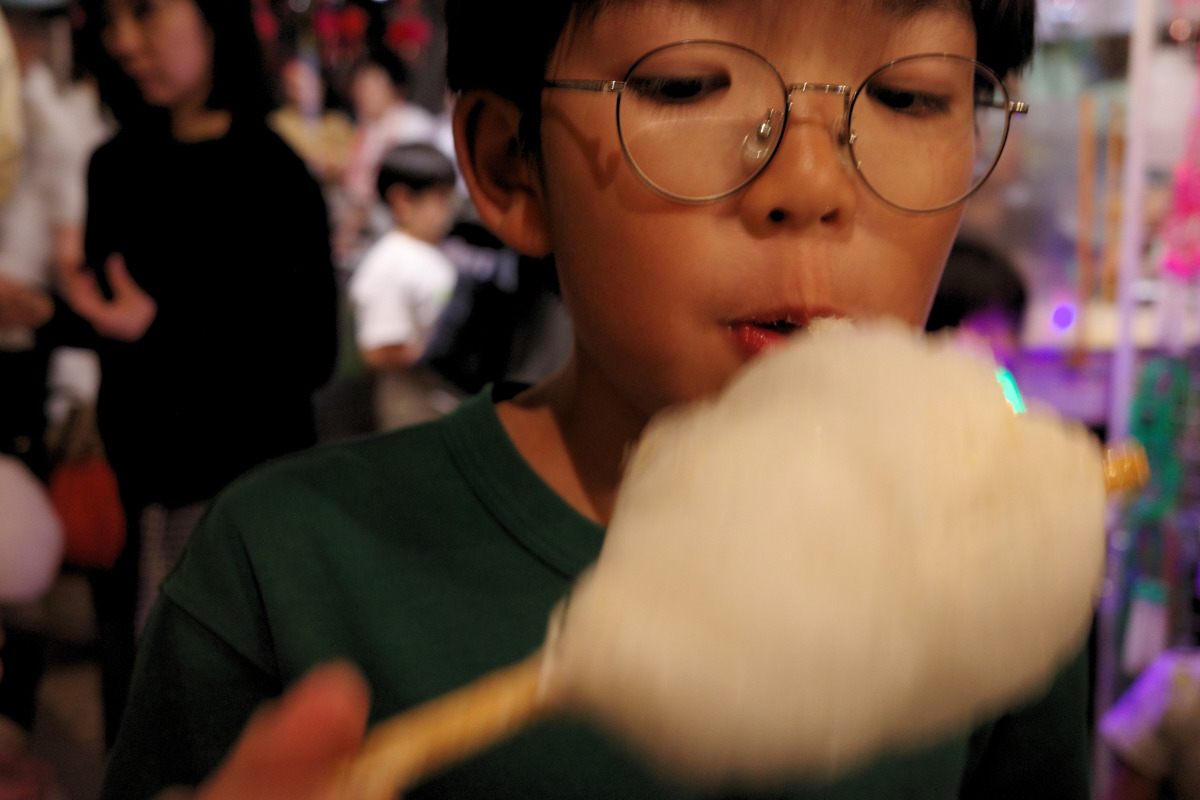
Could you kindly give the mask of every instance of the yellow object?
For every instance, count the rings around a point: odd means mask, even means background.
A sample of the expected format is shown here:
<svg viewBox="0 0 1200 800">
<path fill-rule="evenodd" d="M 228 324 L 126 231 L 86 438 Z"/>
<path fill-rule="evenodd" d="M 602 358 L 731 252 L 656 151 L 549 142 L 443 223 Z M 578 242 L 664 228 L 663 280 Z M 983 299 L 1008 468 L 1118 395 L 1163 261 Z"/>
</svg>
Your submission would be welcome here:
<svg viewBox="0 0 1200 800">
<path fill-rule="evenodd" d="M 20 163 L 24 140 L 24 132 L 21 109 L 20 72 L 10 34 L 2 14 L 0 14 L 0 203 L 6 202 L 12 194 L 20 168 Z"/>
<path fill-rule="evenodd" d="M 1149 481 L 1150 471 L 1145 449 L 1137 442 L 1132 440 L 1121 444 L 1105 448 L 1102 460 L 1102 465 L 1106 491 L 1111 494 L 1128 489 L 1139 489 Z"/>
</svg>

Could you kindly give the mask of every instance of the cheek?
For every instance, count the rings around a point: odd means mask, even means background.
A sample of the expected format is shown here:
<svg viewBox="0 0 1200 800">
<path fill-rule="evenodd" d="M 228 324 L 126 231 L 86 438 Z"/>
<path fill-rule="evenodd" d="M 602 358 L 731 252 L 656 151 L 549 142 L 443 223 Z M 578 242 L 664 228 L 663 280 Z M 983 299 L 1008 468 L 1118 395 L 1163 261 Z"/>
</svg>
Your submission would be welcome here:
<svg viewBox="0 0 1200 800">
<path fill-rule="evenodd" d="M 161 62 L 166 65 L 166 70 L 177 83 L 189 88 L 208 79 L 211 69 L 212 55 L 210 42 L 203 30 L 189 20 L 162 32 L 159 36 L 155 37 L 158 46 Z"/>
<path fill-rule="evenodd" d="M 945 263 L 959 226 L 961 212 L 954 210 L 932 217 L 899 217 L 886 224 L 874 250 L 883 266 L 867 273 L 857 290 L 865 297 L 870 297 L 871 313 L 898 318 L 914 326 L 923 326 L 943 271 Z"/>
</svg>

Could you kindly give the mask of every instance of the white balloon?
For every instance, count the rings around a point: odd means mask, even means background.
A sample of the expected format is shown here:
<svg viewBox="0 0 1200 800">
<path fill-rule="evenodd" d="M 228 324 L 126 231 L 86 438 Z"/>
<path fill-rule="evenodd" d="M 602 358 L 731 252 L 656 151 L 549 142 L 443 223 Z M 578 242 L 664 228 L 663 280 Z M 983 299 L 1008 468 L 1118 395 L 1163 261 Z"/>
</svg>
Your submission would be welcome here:
<svg viewBox="0 0 1200 800">
<path fill-rule="evenodd" d="M 20 460 L 0 454 L 0 602 L 13 603 L 35 599 L 47 589 L 58 573 L 63 549 L 63 535 L 61 525 L 50 503 L 46 490 Z"/>
</svg>

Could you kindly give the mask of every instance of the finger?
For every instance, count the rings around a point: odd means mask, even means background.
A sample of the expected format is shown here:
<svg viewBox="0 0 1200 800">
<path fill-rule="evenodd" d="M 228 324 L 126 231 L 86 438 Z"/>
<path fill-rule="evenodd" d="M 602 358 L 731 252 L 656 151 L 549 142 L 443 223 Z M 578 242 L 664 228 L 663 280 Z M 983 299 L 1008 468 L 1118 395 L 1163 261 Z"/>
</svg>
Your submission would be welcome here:
<svg viewBox="0 0 1200 800">
<path fill-rule="evenodd" d="M 114 294 L 119 294 L 128 289 L 140 289 L 129 274 L 124 258 L 121 253 L 111 253 L 105 261 L 105 269 L 109 284 L 113 290 Z"/>
<path fill-rule="evenodd" d="M 342 663 L 333 663 L 316 669 L 286 693 L 281 699 L 257 712 L 247 725 L 233 752 L 200 794 L 201 800 L 217 800 L 318 797 L 322 787 L 329 784 L 336 770 L 361 744 L 369 707 L 369 694 L 365 681 L 354 668 Z"/>
<path fill-rule="evenodd" d="M 349 664 L 334 662 L 315 669 L 287 692 L 277 705 L 269 707 L 253 718 L 250 725 L 263 732 L 262 749 L 253 751 L 265 758 L 284 757 L 300 761 L 318 758 L 334 752 L 341 753 L 357 748 L 363 736 L 369 707 L 369 690 L 360 673 Z"/>
</svg>

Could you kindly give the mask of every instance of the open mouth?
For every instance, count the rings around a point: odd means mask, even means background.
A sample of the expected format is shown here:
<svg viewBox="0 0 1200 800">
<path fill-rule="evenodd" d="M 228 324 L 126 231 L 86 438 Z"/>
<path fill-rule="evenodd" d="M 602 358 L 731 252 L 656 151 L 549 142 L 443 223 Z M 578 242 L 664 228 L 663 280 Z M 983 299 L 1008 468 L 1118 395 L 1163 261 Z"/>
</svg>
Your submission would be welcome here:
<svg viewBox="0 0 1200 800">
<path fill-rule="evenodd" d="M 787 319 L 764 322 L 754 322 L 752 324 L 765 330 L 784 335 L 788 335 L 802 327 L 800 324 Z"/>
<path fill-rule="evenodd" d="M 733 323 L 730 328 L 735 340 L 743 351 L 750 355 L 756 355 L 784 341 L 792 334 L 803 329 L 807 324 L 807 319 L 794 315 L 785 315 L 778 318 L 766 318 L 742 320 Z"/>
</svg>

